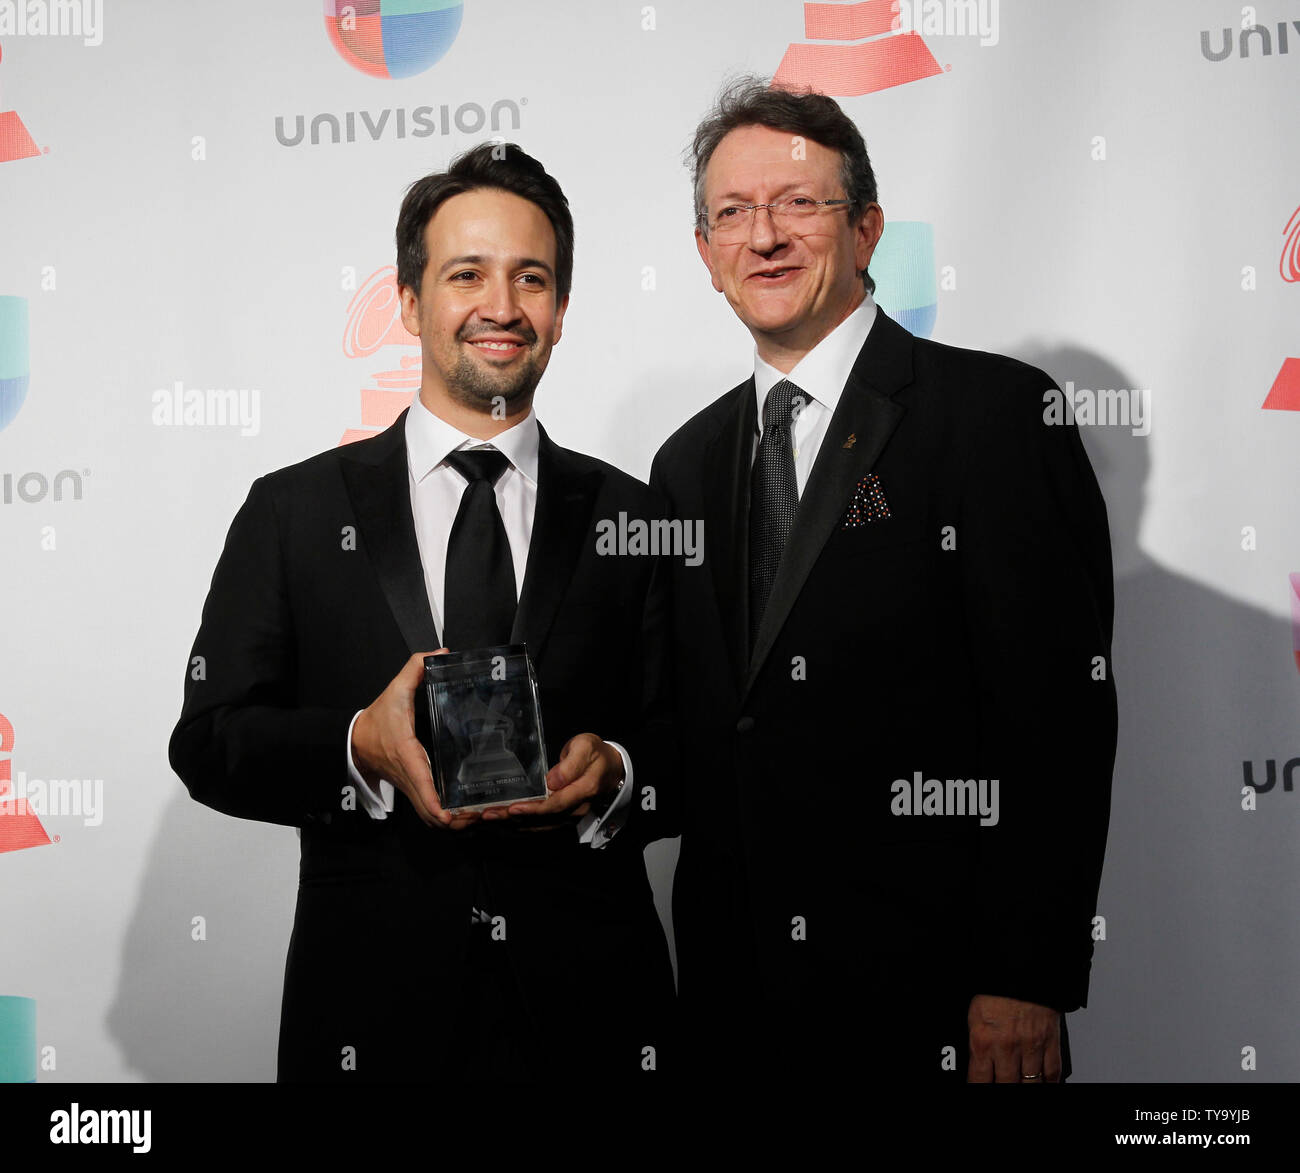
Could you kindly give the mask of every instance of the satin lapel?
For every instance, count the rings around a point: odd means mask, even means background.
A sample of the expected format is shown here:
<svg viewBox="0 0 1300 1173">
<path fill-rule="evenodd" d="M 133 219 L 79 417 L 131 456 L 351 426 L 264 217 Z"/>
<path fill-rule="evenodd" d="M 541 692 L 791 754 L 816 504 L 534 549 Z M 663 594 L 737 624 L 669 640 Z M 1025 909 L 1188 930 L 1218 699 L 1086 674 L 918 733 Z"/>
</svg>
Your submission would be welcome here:
<svg viewBox="0 0 1300 1173">
<path fill-rule="evenodd" d="M 877 318 L 852 369 L 827 430 L 800 501 L 789 540 L 776 573 L 769 601 L 757 634 L 744 690 L 747 695 L 824 545 L 846 510 L 854 485 L 872 469 L 906 410 L 889 397 L 912 381 L 911 335 L 877 308 Z"/>
<path fill-rule="evenodd" d="M 732 676 L 738 687 L 744 681 L 748 658 L 748 535 L 749 481 L 757 419 L 753 377 L 732 393 L 738 397 L 726 423 L 706 448 L 704 460 L 704 541 L 718 605 L 726 647 L 731 660 Z"/>
<path fill-rule="evenodd" d="M 410 495 L 405 425 L 408 408 L 390 427 L 376 437 L 352 444 L 340 452 L 344 483 L 353 508 L 362 549 L 366 552 L 378 577 L 386 599 L 410 653 L 431 652 L 441 645 L 431 612 L 414 524 Z"/>
<path fill-rule="evenodd" d="M 594 535 L 592 511 L 603 476 L 599 471 L 577 468 L 571 454 L 551 441 L 539 424 L 538 484 L 537 499 L 524 580 L 512 633 L 512 643 L 526 643 L 534 663 L 539 658 L 548 632 L 571 581 L 586 538 Z"/>
</svg>

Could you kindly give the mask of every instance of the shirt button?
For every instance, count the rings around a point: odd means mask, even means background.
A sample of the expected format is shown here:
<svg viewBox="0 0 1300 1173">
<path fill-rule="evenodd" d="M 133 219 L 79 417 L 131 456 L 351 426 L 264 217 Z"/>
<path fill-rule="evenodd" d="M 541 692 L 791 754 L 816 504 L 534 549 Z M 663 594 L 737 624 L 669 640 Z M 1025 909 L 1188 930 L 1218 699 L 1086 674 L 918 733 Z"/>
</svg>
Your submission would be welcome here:
<svg viewBox="0 0 1300 1173">
<path fill-rule="evenodd" d="M 740 718 L 737 723 L 736 727 L 737 733 L 748 733 L 753 730 L 755 723 L 754 719 L 747 715 Z"/>
</svg>

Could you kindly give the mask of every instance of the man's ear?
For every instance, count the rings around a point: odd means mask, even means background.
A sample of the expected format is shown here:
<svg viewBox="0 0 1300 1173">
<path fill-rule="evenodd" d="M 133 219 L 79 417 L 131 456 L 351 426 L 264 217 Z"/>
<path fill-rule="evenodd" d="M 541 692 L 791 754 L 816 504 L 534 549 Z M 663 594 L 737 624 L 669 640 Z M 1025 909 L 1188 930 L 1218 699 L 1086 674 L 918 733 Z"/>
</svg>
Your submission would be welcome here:
<svg viewBox="0 0 1300 1173">
<path fill-rule="evenodd" d="M 883 210 L 878 203 L 871 203 L 864 211 L 855 229 L 855 261 L 859 274 L 867 269 L 884 230 L 884 221 Z"/>
<path fill-rule="evenodd" d="M 699 255 L 709 270 L 713 287 L 718 292 L 723 292 L 723 287 L 711 261 L 711 247 L 698 225 L 695 230 L 695 238 Z"/>
<path fill-rule="evenodd" d="M 559 301 L 556 312 L 554 334 L 552 341 L 552 346 L 561 340 L 563 319 L 569 304 L 570 295 L 566 293 Z"/>
<path fill-rule="evenodd" d="M 416 336 L 420 336 L 419 307 L 418 297 L 410 286 L 404 285 L 398 285 L 401 308 L 401 317 L 404 326 L 409 333 Z"/>
</svg>

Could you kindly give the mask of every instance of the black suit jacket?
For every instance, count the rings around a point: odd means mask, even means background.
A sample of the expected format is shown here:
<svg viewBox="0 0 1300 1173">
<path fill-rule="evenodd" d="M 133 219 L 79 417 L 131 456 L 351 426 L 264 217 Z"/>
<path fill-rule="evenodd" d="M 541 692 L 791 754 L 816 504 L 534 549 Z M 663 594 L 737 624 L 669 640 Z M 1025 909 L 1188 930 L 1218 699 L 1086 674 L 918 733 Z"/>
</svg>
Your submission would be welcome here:
<svg viewBox="0 0 1300 1173">
<path fill-rule="evenodd" d="M 696 1041 L 713 1021 L 714 1062 L 801 1065 L 814 1076 L 845 1062 L 907 1077 L 965 1076 L 967 1005 L 977 992 L 1019 998 L 1066 1011 L 1084 1005 L 1115 747 L 1116 700 L 1110 666 L 1113 586 L 1105 506 L 1075 427 L 1044 425 L 1045 374 L 1013 359 L 917 340 L 878 309 L 811 471 L 753 651 L 748 650 L 747 513 L 757 406 L 752 378 L 698 413 L 661 447 L 650 478 L 676 517 L 704 520 L 704 565 L 673 567 L 673 656 L 682 749 L 681 850 L 673 899 L 681 1005 Z M 894 814 L 896 780 L 910 781 L 998 779 L 999 820 Z"/>
<path fill-rule="evenodd" d="M 575 827 L 529 832 L 496 823 L 454 833 L 424 827 L 399 791 L 394 816 L 376 822 L 353 801 L 345 748 L 353 714 L 376 698 L 412 654 L 438 648 L 410 507 L 404 414 L 385 433 L 258 478 L 234 519 L 205 604 L 169 758 L 194 798 L 227 814 L 301 827 L 300 883 L 283 996 L 278 1069 L 280 1079 L 406 1080 L 438 1076 L 449 1025 L 456 1023 L 475 885 L 487 889 L 490 914 L 505 917 L 505 942 L 521 993 L 503 1012 L 531 1030 L 527 1047 L 540 1069 L 639 1073 L 644 1047 L 657 1046 L 672 988 L 671 970 L 641 851 L 660 832 L 657 813 L 641 800 L 657 780 L 668 742 L 663 698 L 664 590 L 650 558 L 598 556 L 594 525 L 603 518 L 654 515 L 655 502 L 646 486 L 603 462 L 563 449 L 540 432 L 537 509 L 512 641 L 526 643 L 537 667 L 549 764 L 569 737 L 587 730 L 626 745 L 637 789 L 627 825 L 601 850 L 578 843 Z M 346 1070 L 341 1056 L 355 1047 L 355 1070 Z"/>
</svg>

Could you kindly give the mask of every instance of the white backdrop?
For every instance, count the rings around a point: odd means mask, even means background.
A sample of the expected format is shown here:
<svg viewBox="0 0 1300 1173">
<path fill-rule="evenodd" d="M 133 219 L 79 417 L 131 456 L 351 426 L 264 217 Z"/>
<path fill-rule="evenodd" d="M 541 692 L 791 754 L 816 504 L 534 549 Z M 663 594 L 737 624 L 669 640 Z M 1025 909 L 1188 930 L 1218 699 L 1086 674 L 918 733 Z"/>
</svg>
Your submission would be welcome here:
<svg viewBox="0 0 1300 1173">
<path fill-rule="evenodd" d="M 809 5 L 794 1 L 465 0 L 460 28 L 441 59 L 405 78 L 368 77 L 331 45 L 317 0 L 241 5 L 86 0 L 98 34 L 22 30 L 0 1 L 0 562 L 2 568 L 0 786 L 77 779 L 30 824 L 0 823 L 0 994 L 35 997 L 43 1080 L 270 1080 L 298 860 L 293 830 L 226 818 L 191 801 L 165 760 L 200 608 L 229 522 L 255 476 L 332 446 L 369 423 L 361 392 L 410 385 L 415 347 L 371 333 L 378 310 L 348 323 L 358 288 L 393 260 L 393 229 L 404 186 L 492 132 L 457 130 L 496 105 L 503 135 L 537 156 L 566 188 L 577 224 L 575 283 L 564 335 L 538 392 L 537 411 L 553 438 L 645 476 L 656 448 L 685 418 L 748 374 L 753 346 L 696 257 L 683 147 L 727 74 L 776 72 L 790 47 L 863 128 L 889 219 L 933 226 L 937 340 L 1018 355 L 1078 388 L 1144 389 L 1151 407 L 1149 435 L 1110 422 L 1082 428 L 1109 505 L 1117 573 L 1116 673 L 1122 736 L 1090 1007 L 1070 1019 L 1078 1080 L 1300 1080 L 1299 791 L 1283 789 L 1282 764 L 1300 755 L 1289 575 L 1300 568 L 1300 512 L 1295 509 L 1300 373 L 1262 408 L 1286 359 L 1300 356 L 1300 259 L 1287 235 L 1300 195 L 1292 119 L 1300 96 L 1300 3 L 1274 0 L 1248 8 L 1212 0 L 914 5 L 933 70 L 882 89 L 872 62 L 921 52 L 905 33 L 868 28 L 880 3 Z M 248 424 L 168 423 L 161 405 L 183 391 L 241 391 Z M 319 115 L 353 112 L 354 141 L 283 143 Z M 1261 783 L 1271 758 L 1279 781 L 1243 810 L 1243 762 Z M 649 853 L 665 911 L 674 846 Z M 881 271 L 881 304 L 902 311 L 901 276 Z M 994 21 L 980 37 L 952 22 L 968 8 Z"/>
</svg>

